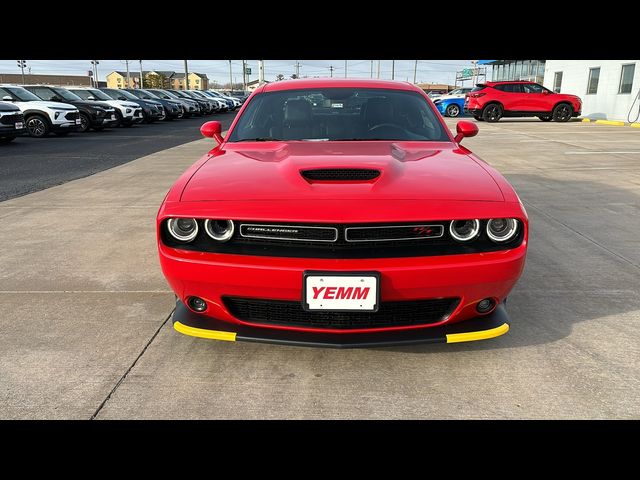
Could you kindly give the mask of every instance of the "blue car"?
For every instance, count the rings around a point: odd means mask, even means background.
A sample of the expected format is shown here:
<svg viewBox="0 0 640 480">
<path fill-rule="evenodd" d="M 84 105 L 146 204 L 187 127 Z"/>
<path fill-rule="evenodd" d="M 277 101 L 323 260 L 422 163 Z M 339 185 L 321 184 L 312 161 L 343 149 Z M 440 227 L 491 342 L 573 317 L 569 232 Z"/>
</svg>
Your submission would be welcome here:
<svg viewBox="0 0 640 480">
<path fill-rule="evenodd" d="M 460 88 L 452 91 L 433 100 L 434 104 L 443 116 L 457 117 L 463 114 L 464 110 L 464 102 L 466 94 L 471 91 L 471 87 L 467 88 Z"/>
</svg>

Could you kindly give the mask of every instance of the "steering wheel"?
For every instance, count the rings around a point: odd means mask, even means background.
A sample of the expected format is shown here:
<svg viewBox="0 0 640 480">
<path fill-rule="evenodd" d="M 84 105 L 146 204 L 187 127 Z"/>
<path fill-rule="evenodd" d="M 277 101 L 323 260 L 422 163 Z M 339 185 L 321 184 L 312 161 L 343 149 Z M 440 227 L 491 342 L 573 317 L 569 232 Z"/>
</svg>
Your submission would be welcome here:
<svg viewBox="0 0 640 480">
<path fill-rule="evenodd" d="M 391 130 L 390 135 L 396 133 L 407 134 L 405 129 L 394 124 L 388 123 L 382 123 L 373 126 L 369 128 L 368 132 L 373 133 L 383 129 L 387 129 L 387 131 Z"/>
</svg>

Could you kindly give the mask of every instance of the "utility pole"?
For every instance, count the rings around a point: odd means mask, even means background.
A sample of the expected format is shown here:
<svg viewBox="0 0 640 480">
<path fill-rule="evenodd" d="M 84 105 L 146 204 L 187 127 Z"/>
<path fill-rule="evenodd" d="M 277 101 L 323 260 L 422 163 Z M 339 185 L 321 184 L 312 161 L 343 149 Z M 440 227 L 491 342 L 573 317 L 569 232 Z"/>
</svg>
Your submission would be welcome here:
<svg viewBox="0 0 640 480">
<path fill-rule="evenodd" d="M 413 83 L 414 84 L 416 84 L 416 80 L 417 70 L 418 60 L 415 60 L 414 68 Z"/>
<path fill-rule="evenodd" d="M 380 76 L 381 62 L 381 61 L 382 60 L 378 60 L 377 69 L 377 77 L 379 80 Z"/>
<path fill-rule="evenodd" d="M 345 60 L 345 70 L 344 77 L 347 78 L 347 72 L 348 66 L 347 62 L 349 61 Z"/>
<path fill-rule="evenodd" d="M 373 69 L 374 69 L 373 65 L 374 61 L 372 60 L 371 61 L 370 70 L 371 74 L 370 72 L 370 78 L 373 79 Z"/>
<path fill-rule="evenodd" d="M 300 69 L 300 65 L 299 61 L 296 61 L 295 66 L 295 72 L 296 78 L 300 78 L 300 72 L 299 67 Z"/>
<path fill-rule="evenodd" d="M 476 79 L 477 67 L 478 62 L 477 60 L 473 60 L 471 63 L 473 64 L 473 72 L 472 87 L 475 87 L 476 83 Z"/>
<path fill-rule="evenodd" d="M 334 67 L 332 66 L 329 67 L 330 71 L 330 75 L 331 79 L 333 77 L 333 73 Z"/>
<path fill-rule="evenodd" d="M 26 66 L 26 60 L 18 60 L 17 63 L 20 68 L 21 68 L 22 76 L 22 84 L 25 84 L 24 69 Z"/>
<path fill-rule="evenodd" d="M 188 61 L 186 60 L 184 60 L 185 76 L 185 90 L 188 90 L 189 88 L 188 75 Z"/>
<path fill-rule="evenodd" d="M 129 60 L 125 60 L 126 68 L 126 82 L 127 88 L 131 88 L 130 81 L 129 62 Z"/>
<path fill-rule="evenodd" d="M 395 60 L 392 60 L 392 80 L 394 80 L 395 76 Z"/>
<path fill-rule="evenodd" d="M 140 70 L 139 75 L 140 80 L 140 84 L 139 88 L 144 88 L 143 79 L 143 73 L 142 60 L 139 60 Z"/>
<path fill-rule="evenodd" d="M 93 67 L 94 75 L 94 85 L 97 89 L 99 85 L 98 80 L 98 71 L 97 66 L 99 63 L 99 61 L 97 60 L 91 60 L 91 63 Z"/>
<path fill-rule="evenodd" d="M 232 66 L 232 60 L 229 60 L 229 64 L 230 86 L 230 92 L 234 91 L 233 90 L 233 85 Z"/>
<path fill-rule="evenodd" d="M 247 85 L 246 66 L 246 60 L 242 60 L 243 70 L 242 74 L 243 78 L 243 92 L 246 92 L 247 90 Z"/>
<path fill-rule="evenodd" d="M 264 82 L 264 62 L 263 60 L 259 60 L 259 66 L 258 64 L 259 74 L 259 85 L 262 85 Z"/>
</svg>

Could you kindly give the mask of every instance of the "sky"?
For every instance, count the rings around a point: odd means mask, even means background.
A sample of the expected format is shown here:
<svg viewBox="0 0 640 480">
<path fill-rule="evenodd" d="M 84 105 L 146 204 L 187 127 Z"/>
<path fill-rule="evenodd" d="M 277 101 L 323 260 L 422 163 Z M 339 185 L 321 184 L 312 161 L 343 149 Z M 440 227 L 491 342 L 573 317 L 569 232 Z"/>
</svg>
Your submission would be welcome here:
<svg viewBox="0 0 640 480">
<path fill-rule="evenodd" d="M 471 60 L 418 60 L 416 79 L 418 83 L 447 83 L 453 85 L 456 71 L 472 66 Z M 27 67 L 31 69 L 31 74 L 55 74 L 86 75 L 91 66 L 90 60 L 27 60 Z M 300 64 L 300 77 L 330 76 L 330 66 L 334 66 L 333 77 L 345 77 L 345 60 L 297 60 Z M 229 60 L 190 60 L 188 64 L 189 71 L 207 74 L 210 79 L 223 84 L 229 82 Z M 296 60 L 264 60 L 266 81 L 273 81 L 279 73 L 287 78 L 294 73 Z M 143 70 L 164 70 L 184 72 L 184 60 L 143 60 Z M 347 76 L 352 77 L 371 78 L 371 60 L 349 60 L 347 64 Z M 395 79 L 413 81 L 415 60 L 395 60 Z M 99 80 L 104 81 L 107 74 L 115 70 L 126 71 L 125 60 L 99 60 L 98 71 Z M 0 60 L 0 73 L 21 73 L 16 60 Z M 242 83 L 242 60 L 231 60 L 231 71 L 234 82 Z M 380 60 L 380 78 L 391 79 L 392 60 Z M 258 79 L 258 60 L 248 60 L 248 67 L 252 69 L 250 80 Z M 129 60 L 129 71 L 139 71 L 139 60 Z M 373 60 L 373 77 L 377 77 L 378 60 Z"/>
</svg>

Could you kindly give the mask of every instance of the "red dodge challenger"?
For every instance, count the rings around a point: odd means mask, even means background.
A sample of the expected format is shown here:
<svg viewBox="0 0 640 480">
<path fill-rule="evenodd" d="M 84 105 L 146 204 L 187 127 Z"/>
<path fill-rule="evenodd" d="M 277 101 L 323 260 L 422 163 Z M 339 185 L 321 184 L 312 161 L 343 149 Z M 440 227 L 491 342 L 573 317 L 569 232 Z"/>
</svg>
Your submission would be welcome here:
<svg viewBox="0 0 640 480">
<path fill-rule="evenodd" d="M 428 342 L 459 342 L 492 338 L 508 332 L 509 319 L 503 304 L 524 269 L 529 219 L 515 191 L 502 175 L 459 143 L 464 137 L 477 135 L 477 125 L 462 120 L 454 137 L 425 93 L 411 84 L 391 81 L 335 79 L 303 79 L 271 83 L 258 88 L 244 104 L 224 139 L 219 121 L 206 122 L 201 129 L 204 136 L 213 138 L 219 144 L 188 169 L 169 191 L 157 215 L 157 240 L 162 271 L 179 299 L 173 317 L 174 329 L 184 334 L 217 340 L 239 340 L 336 347 L 355 347 Z"/>
</svg>

